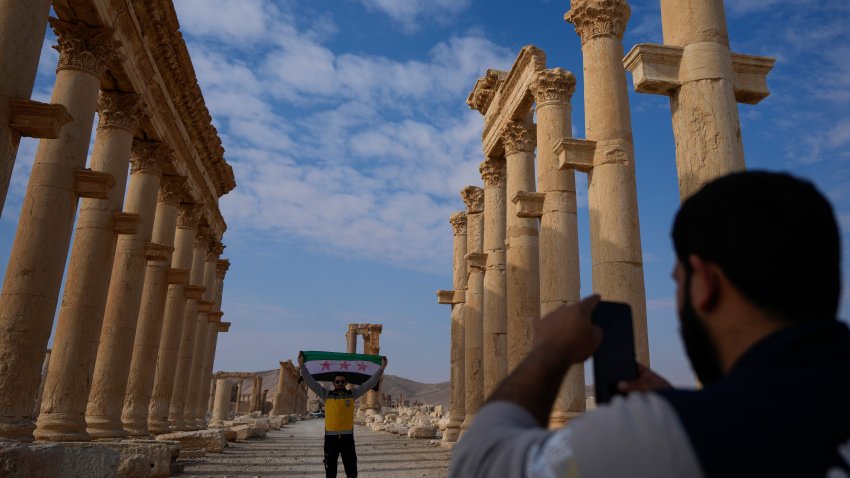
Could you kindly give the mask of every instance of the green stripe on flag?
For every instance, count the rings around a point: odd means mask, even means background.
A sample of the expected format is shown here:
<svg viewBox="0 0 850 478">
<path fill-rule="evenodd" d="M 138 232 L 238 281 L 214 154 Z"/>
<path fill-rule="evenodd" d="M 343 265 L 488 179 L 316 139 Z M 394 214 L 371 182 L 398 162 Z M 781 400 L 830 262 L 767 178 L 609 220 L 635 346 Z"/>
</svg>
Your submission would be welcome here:
<svg viewBox="0 0 850 478">
<path fill-rule="evenodd" d="M 339 361 L 366 361 L 374 363 L 380 366 L 382 363 L 382 358 L 380 355 L 358 354 L 331 352 L 317 351 L 302 351 L 305 362 L 330 360 Z"/>
</svg>

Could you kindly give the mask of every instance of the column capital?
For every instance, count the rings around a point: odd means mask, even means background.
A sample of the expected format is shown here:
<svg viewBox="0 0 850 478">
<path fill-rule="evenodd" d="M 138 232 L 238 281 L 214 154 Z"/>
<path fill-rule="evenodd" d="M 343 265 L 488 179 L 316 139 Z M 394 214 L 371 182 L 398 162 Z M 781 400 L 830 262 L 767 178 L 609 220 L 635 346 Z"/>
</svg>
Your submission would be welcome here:
<svg viewBox="0 0 850 478">
<path fill-rule="evenodd" d="M 630 8 L 626 0 L 571 0 L 571 10 L 565 14 L 565 20 L 573 24 L 583 44 L 593 38 L 601 36 L 616 36 L 621 42 L 631 13 Z"/>
<path fill-rule="evenodd" d="M 231 323 L 229 322 L 219 322 L 218 332 L 222 333 L 224 332 L 228 332 L 231 325 Z"/>
<path fill-rule="evenodd" d="M 500 159 L 496 160 L 491 159 L 485 161 L 480 164 L 479 170 L 486 187 L 504 188 L 506 185 L 506 177 L 505 161 Z"/>
<path fill-rule="evenodd" d="M 194 242 L 194 247 L 198 248 L 202 248 L 208 250 L 212 238 L 210 235 L 210 229 L 208 224 L 204 223 L 197 226 L 197 231 Z"/>
<path fill-rule="evenodd" d="M 175 206 L 180 204 L 183 193 L 187 180 L 187 178 L 183 176 L 169 175 L 164 175 L 161 180 L 158 196 L 158 201 L 170 204 Z"/>
<path fill-rule="evenodd" d="M 177 227 L 188 228 L 196 228 L 200 217 L 200 209 L 196 203 L 181 203 L 179 207 L 179 212 L 177 222 Z"/>
<path fill-rule="evenodd" d="M 56 72 L 65 69 L 72 69 L 86 72 L 100 78 L 108 68 L 108 64 L 115 58 L 120 58 L 118 51 L 120 43 L 113 38 L 113 30 L 105 27 L 91 27 L 81 22 L 70 22 L 51 17 L 49 21 L 51 28 L 56 35 L 58 44 L 52 47 L 61 53 Z"/>
<path fill-rule="evenodd" d="M 107 128 L 111 127 L 120 128 L 134 134 L 138 128 L 139 122 L 146 113 L 146 108 L 142 96 L 134 93 L 128 93 L 113 91 L 101 91 L 98 98 L 98 109 L 99 121 L 98 128 Z"/>
<path fill-rule="evenodd" d="M 520 120 L 514 120 L 507 124 L 502 134 L 502 140 L 504 144 L 506 156 L 518 153 L 533 153 L 536 146 L 536 126 L 533 124 L 529 125 Z"/>
<path fill-rule="evenodd" d="M 131 162 L 131 173 L 141 172 L 158 175 L 162 175 L 163 168 L 165 164 L 171 161 L 172 150 L 165 142 L 134 139 L 132 147 L 130 162 Z"/>
<path fill-rule="evenodd" d="M 213 238 L 210 242 L 208 251 L 207 256 L 207 261 L 217 261 L 223 252 L 226 247 L 223 243 Z"/>
<path fill-rule="evenodd" d="M 230 265 L 230 261 L 227 259 L 218 259 L 217 262 L 216 271 L 218 277 L 224 278 L 224 277 L 229 269 Z"/>
<path fill-rule="evenodd" d="M 534 98 L 538 108 L 548 103 L 569 104 L 576 88 L 576 79 L 573 73 L 560 68 L 542 70 L 537 75 L 530 85 L 530 89 Z"/>
<path fill-rule="evenodd" d="M 478 111 L 482 114 L 486 114 L 494 98 L 500 84 L 507 75 L 507 72 L 496 70 L 487 70 L 485 75 L 477 80 L 475 86 L 468 96 L 466 102 L 469 107 Z"/>
<path fill-rule="evenodd" d="M 466 211 L 458 211 L 451 216 L 449 221 L 452 226 L 454 236 L 463 235 L 467 234 L 467 215 Z"/>
<path fill-rule="evenodd" d="M 466 205 L 468 210 L 468 214 L 474 214 L 483 212 L 484 200 L 483 189 L 476 186 L 468 186 L 461 190 L 460 195 Z"/>
</svg>

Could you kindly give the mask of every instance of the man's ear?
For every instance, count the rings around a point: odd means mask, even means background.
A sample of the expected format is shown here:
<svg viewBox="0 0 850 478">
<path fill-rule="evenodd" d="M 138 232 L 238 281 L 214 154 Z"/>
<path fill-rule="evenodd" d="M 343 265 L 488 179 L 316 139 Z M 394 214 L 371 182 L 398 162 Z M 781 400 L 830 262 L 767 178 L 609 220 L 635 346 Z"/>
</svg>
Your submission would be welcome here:
<svg viewBox="0 0 850 478">
<path fill-rule="evenodd" d="M 712 310 L 716 305 L 719 297 L 720 289 L 720 281 L 717 268 L 714 264 L 707 263 L 697 255 L 691 254 L 688 259 L 692 273 L 691 272 L 690 290 L 684 292 L 691 295 L 691 301 L 693 306 L 697 311 L 708 312 Z"/>
</svg>

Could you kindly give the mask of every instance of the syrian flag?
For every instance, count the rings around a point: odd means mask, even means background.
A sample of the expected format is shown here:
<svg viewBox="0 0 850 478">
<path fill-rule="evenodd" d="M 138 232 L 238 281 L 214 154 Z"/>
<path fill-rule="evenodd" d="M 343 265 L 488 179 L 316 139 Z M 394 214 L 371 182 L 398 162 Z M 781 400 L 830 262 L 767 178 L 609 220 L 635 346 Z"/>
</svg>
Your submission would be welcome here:
<svg viewBox="0 0 850 478">
<path fill-rule="evenodd" d="M 349 383 L 360 385 L 364 383 L 380 369 L 382 362 L 382 357 L 378 355 L 357 354 L 316 351 L 302 351 L 305 366 L 314 379 L 318 381 L 332 382 L 337 375 L 345 375 Z M 378 389 L 377 384 L 374 390 Z"/>
</svg>

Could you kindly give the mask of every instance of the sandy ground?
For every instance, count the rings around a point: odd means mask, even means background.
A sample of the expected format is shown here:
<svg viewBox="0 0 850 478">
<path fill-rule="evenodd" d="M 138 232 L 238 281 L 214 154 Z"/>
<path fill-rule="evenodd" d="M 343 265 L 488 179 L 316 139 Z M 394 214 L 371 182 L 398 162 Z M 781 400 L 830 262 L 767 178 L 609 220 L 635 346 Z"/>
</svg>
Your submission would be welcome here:
<svg viewBox="0 0 850 478">
<path fill-rule="evenodd" d="M 323 432 L 324 420 L 318 419 L 302 421 L 287 425 L 280 430 L 270 431 L 266 439 L 234 443 L 223 454 L 217 455 L 211 454 L 204 458 L 180 460 L 186 465 L 181 477 L 249 478 L 254 477 L 325 477 L 322 460 Z M 428 440 L 417 440 L 382 432 L 375 432 L 358 425 L 355 430 L 355 439 L 358 456 L 358 478 L 393 478 L 448 477 L 449 453 L 446 449 L 428 445 Z M 338 466 L 338 476 L 345 477 L 341 459 Z"/>
</svg>

